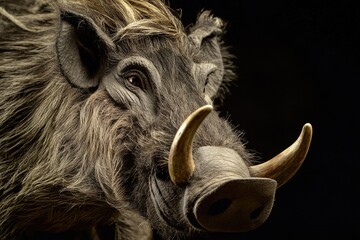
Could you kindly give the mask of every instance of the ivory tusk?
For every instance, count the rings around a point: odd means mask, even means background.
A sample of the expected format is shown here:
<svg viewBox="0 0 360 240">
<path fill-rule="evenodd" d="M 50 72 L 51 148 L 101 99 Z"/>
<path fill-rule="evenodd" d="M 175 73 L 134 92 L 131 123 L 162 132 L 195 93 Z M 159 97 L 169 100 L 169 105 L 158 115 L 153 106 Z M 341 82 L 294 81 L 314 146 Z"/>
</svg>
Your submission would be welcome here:
<svg viewBox="0 0 360 240">
<path fill-rule="evenodd" d="M 311 143 L 312 135 L 312 125 L 308 123 L 303 126 L 302 131 L 300 135 L 296 141 L 290 146 L 278 155 L 267 161 L 258 165 L 250 166 L 249 170 L 251 175 L 255 177 L 262 177 L 274 179 L 278 182 L 278 187 L 279 187 L 286 183 L 297 171 L 303 162 L 306 156 Z"/>
<path fill-rule="evenodd" d="M 173 141 L 170 151 L 169 156 L 168 166 L 169 172 L 170 177 L 173 183 L 177 185 L 183 185 L 187 183 L 189 179 L 192 175 L 195 169 L 194 161 L 192 155 L 192 142 L 197 130 L 201 124 L 208 114 L 212 111 L 213 107 L 210 105 L 206 105 L 196 110 L 187 117 L 178 130 Z"/>
</svg>

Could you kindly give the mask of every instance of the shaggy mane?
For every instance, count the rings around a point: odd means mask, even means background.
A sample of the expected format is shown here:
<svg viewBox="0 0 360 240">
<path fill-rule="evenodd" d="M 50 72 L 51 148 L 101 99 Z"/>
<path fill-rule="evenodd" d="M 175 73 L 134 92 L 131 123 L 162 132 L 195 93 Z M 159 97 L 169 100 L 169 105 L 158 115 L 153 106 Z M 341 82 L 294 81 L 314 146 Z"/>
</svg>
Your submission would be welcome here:
<svg viewBox="0 0 360 240">
<path fill-rule="evenodd" d="M 103 29 L 109 33 L 114 40 L 130 37 L 132 38 L 141 35 L 163 35 L 170 38 L 179 39 L 183 36 L 184 31 L 181 23 L 178 18 L 174 18 L 174 13 L 168 8 L 162 0 L 151 0 L 147 1 L 131 0 L 110 0 L 98 1 L 78 0 L 74 1 L 64 0 L 58 0 L 58 6 L 62 9 L 70 8 L 75 9 L 81 13 L 85 13 L 93 18 Z"/>
</svg>

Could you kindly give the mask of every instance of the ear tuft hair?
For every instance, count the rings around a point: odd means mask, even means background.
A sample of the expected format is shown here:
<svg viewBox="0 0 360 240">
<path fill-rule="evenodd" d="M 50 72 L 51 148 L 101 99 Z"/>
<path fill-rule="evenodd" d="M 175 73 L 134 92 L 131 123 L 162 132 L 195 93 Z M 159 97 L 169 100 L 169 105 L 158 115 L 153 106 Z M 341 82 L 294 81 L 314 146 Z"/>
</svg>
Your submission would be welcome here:
<svg viewBox="0 0 360 240">
<path fill-rule="evenodd" d="M 189 39 L 194 49 L 194 61 L 200 63 L 202 62 L 215 64 L 217 66 L 216 77 L 213 77 L 209 83 L 208 81 L 207 94 L 211 99 L 220 98 L 221 103 L 224 95 L 224 94 L 228 92 L 230 86 L 230 82 L 236 77 L 235 70 L 233 63 L 234 56 L 230 54 L 227 47 L 225 47 L 222 38 L 225 31 L 226 24 L 223 20 L 212 15 L 210 11 L 202 11 L 198 16 L 196 24 L 190 28 Z"/>
</svg>

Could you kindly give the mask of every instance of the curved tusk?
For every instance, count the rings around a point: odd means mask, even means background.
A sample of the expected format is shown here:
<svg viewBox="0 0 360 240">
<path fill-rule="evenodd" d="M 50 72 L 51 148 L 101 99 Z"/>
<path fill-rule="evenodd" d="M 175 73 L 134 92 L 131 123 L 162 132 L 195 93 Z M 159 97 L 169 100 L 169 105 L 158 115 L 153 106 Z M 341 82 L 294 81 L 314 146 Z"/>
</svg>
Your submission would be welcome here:
<svg viewBox="0 0 360 240">
<path fill-rule="evenodd" d="M 213 107 L 210 105 L 206 105 L 196 110 L 187 117 L 178 130 L 173 141 L 170 151 L 169 156 L 168 168 L 170 177 L 173 183 L 177 185 L 182 185 L 186 184 L 188 180 L 194 172 L 195 166 L 194 161 L 192 155 L 192 145 L 193 139 L 197 130 L 201 124 L 208 114 L 212 111 Z"/>
<path fill-rule="evenodd" d="M 258 165 L 250 166 L 249 170 L 251 175 L 257 177 L 262 177 L 274 179 L 278 182 L 278 187 L 279 187 L 286 183 L 297 171 L 301 165 L 305 158 L 309 149 L 312 137 L 312 125 L 308 123 L 303 126 L 302 131 L 300 135 L 296 141 L 290 146 L 278 155 L 267 161 Z"/>
</svg>

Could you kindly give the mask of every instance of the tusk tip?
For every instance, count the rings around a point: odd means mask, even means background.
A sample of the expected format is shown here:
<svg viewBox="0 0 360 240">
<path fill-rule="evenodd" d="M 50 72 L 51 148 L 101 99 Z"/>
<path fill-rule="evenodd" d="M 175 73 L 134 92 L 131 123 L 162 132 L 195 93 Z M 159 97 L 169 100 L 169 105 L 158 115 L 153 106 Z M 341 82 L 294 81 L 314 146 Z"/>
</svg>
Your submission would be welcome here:
<svg viewBox="0 0 360 240">
<path fill-rule="evenodd" d="M 304 131 L 311 133 L 312 133 L 312 125 L 310 123 L 306 123 L 305 125 L 304 123 L 303 130 Z"/>
<path fill-rule="evenodd" d="M 313 130 L 312 125 L 309 123 L 305 123 L 307 124 L 304 124 L 302 131 L 301 136 L 305 136 L 308 139 L 309 143 L 309 145 L 312 138 L 313 132 Z"/>
<path fill-rule="evenodd" d="M 198 111 L 205 112 L 211 112 L 213 110 L 213 106 L 211 105 L 205 105 L 203 106 L 198 109 Z"/>
<path fill-rule="evenodd" d="M 263 163 L 249 167 L 252 176 L 259 177 L 263 177 L 275 179 L 278 183 L 278 188 L 284 184 L 295 174 L 302 164 L 308 152 L 311 143 L 313 130 L 311 123 L 305 123 L 303 127 L 299 137 L 293 144 L 279 154 L 273 158 Z"/>
</svg>

